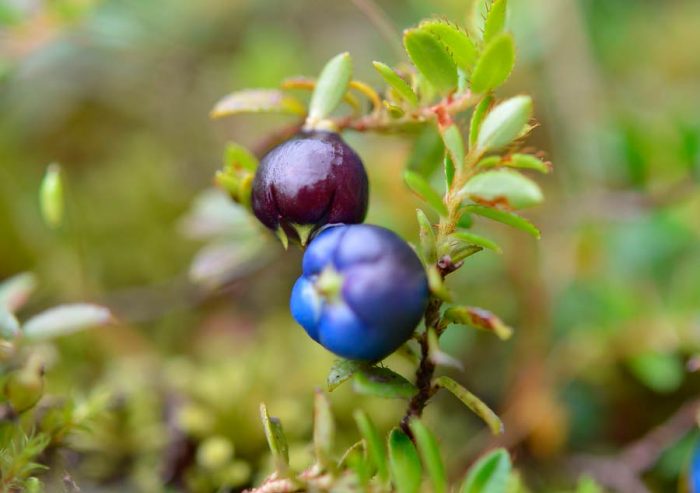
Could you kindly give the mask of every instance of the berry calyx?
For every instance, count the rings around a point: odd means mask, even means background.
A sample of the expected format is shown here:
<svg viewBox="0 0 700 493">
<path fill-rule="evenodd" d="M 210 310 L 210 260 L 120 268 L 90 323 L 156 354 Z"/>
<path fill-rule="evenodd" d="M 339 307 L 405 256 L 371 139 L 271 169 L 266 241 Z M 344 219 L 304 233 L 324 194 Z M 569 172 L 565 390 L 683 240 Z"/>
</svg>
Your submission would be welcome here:
<svg viewBox="0 0 700 493">
<path fill-rule="evenodd" d="M 291 295 L 290 306 L 295 319 L 315 341 L 339 356 L 353 360 L 378 361 L 392 353 L 411 337 L 427 305 L 429 293 L 427 277 L 420 261 L 408 244 L 394 233 L 382 227 L 364 224 L 331 226 L 321 231 L 308 246 L 303 259 L 303 274 L 296 282 Z"/>
<path fill-rule="evenodd" d="M 253 212 L 264 225 L 278 234 L 284 242 L 287 238 L 305 244 L 309 236 L 324 225 L 336 223 L 354 224 L 363 222 L 367 211 L 369 186 L 367 175 L 361 159 L 343 140 L 336 132 L 312 131 L 302 133 L 274 148 L 262 159 L 253 182 L 252 197 Z"/>
</svg>

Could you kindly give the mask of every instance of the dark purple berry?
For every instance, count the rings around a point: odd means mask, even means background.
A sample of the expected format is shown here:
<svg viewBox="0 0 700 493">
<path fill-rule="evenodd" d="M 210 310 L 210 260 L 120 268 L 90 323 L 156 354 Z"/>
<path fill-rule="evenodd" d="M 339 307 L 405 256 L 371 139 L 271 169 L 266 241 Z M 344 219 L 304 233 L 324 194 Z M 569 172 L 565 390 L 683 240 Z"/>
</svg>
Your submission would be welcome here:
<svg viewBox="0 0 700 493">
<path fill-rule="evenodd" d="M 337 223 L 355 224 L 364 221 L 368 204 L 368 178 L 361 159 L 343 140 L 338 133 L 317 131 L 302 133 L 274 148 L 262 159 L 253 183 L 252 206 L 254 214 L 266 226 L 281 235 L 280 228 L 288 238 L 305 243 L 308 236 L 323 225 Z"/>
</svg>

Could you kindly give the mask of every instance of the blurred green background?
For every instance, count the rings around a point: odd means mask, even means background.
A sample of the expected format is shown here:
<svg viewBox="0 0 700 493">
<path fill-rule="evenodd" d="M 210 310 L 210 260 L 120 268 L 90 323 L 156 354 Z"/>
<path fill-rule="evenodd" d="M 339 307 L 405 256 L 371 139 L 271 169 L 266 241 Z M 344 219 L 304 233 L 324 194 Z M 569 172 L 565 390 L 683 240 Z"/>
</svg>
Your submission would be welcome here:
<svg viewBox="0 0 700 493">
<path fill-rule="evenodd" d="M 247 485 L 266 472 L 266 447 L 258 419 L 259 401 L 281 418 L 293 442 L 293 461 L 307 462 L 313 388 L 323 386 L 332 358 L 295 327 L 286 307 L 289 290 L 299 271 L 299 251 L 284 252 L 272 239 L 233 248 L 228 240 L 252 233 L 254 226 L 220 195 L 210 190 L 226 142 L 231 139 L 254 148 L 290 120 L 273 116 L 248 116 L 212 122 L 207 115 L 218 98 L 237 88 L 275 87 L 287 76 L 316 74 L 326 59 L 344 50 L 352 52 L 357 78 L 379 84 L 371 60 L 401 61 L 356 3 L 313 0 L 0 0 L 0 279 L 28 270 L 38 274 L 42 288 L 23 314 L 62 302 L 86 300 L 107 304 L 121 320 L 119 326 L 69 337 L 40 349 L 48 362 L 47 380 L 52 396 L 84 396 L 106 391 L 114 400 L 89 431 L 72 436 L 69 448 L 51 456 L 47 482 L 68 470 L 84 491 L 160 491 L 164 484 L 203 492 Z M 488 336 L 453 327 L 445 336 L 445 349 L 463 361 L 467 372 L 452 375 L 490 403 L 505 419 L 507 434 L 499 441 L 514 451 L 516 464 L 534 492 L 571 486 L 578 474 L 567 466 L 580 453 L 615 453 L 660 423 L 700 391 L 699 377 L 685 368 L 700 346 L 700 3 L 695 0 L 512 0 L 509 22 L 518 43 L 517 67 L 501 94 L 532 93 L 539 125 L 528 144 L 546 151 L 556 170 L 544 180 L 546 203 L 527 215 L 542 228 L 542 241 L 489 224 L 476 227 L 505 246 L 503 256 L 481 252 L 450 280 L 460 301 L 493 310 L 517 329 L 514 338 L 505 345 Z M 346 137 L 364 159 L 372 185 L 369 221 L 391 227 L 409 239 L 415 238 L 414 200 L 398 178 L 410 155 L 411 139 L 350 133 Z M 441 441 L 453 475 L 459 477 L 480 452 L 494 443 L 478 420 L 449 398 L 438 397 L 426 416 Z M 342 387 L 331 395 L 344 443 L 356 441 L 351 410 L 362 406 L 387 430 L 401 418 L 403 404 L 359 397 Z M 41 220 L 36 192 L 49 162 L 61 162 L 65 173 L 68 222 L 56 233 Z M 467 9 L 464 0 L 377 0 L 399 30 L 435 13 L 461 22 Z M 686 460 L 687 438 L 670 447 L 646 476 L 651 491 L 673 491 Z"/>
</svg>

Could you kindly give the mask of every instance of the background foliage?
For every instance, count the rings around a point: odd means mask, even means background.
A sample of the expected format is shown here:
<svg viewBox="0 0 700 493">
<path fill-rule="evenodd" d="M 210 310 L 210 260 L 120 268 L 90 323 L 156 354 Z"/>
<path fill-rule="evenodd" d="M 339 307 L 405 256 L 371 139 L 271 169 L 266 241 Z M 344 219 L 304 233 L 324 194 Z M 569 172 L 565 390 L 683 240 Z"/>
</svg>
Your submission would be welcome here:
<svg viewBox="0 0 700 493">
<path fill-rule="evenodd" d="M 293 464 L 307 463 L 314 387 L 323 385 L 332 358 L 304 337 L 287 312 L 287 297 L 298 268 L 299 252 L 256 242 L 226 248 L 231 235 L 244 235 L 254 227 L 210 187 L 228 138 L 260 150 L 262 137 L 280 127 L 284 117 L 254 116 L 211 123 L 207 113 L 222 94 L 245 87 L 275 87 L 288 75 L 315 74 L 331 55 L 350 49 L 358 78 L 380 83 L 371 60 L 401 61 L 365 14 L 351 2 L 176 0 L 166 2 L 65 0 L 46 2 L 0 2 L 0 279 L 28 270 L 35 272 L 41 287 L 19 314 L 28 316 L 56 303 L 89 300 L 110 306 L 120 323 L 37 346 L 46 364 L 46 396 L 23 428 L 28 434 L 40 419 L 31 447 L 43 450 L 40 461 L 51 466 L 41 480 L 57 492 L 74 481 L 85 491 L 149 491 L 180 487 L 202 492 L 247 485 L 266 474 L 271 466 L 257 410 L 261 400 L 284 422 Z M 574 486 L 581 470 L 605 475 L 595 457 L 614 457 L 698 395 L 698 377 L 687 370 L 700 346 L 700 198 L 697 182 L 700 172 L 699 72 L 700 5 L 692 1 L 512 0 L 509 23 L 518 45 L 516 70 L 503 89 L 503 94 L 532 93 L 540 126 L 529 139 L 534 147 L 550 150 L 556 171 L 543 179 L 547 202 L 527 214 L 542 228 L 541 240 L 491 224 L 477 231 L 500 241 L 504 254 L 482 253 L 448 281 L 461 302 L 491 308 L 517 330 L 508 343 L 453 327 L 443 337 L 444 348 L 461 359 L 467 371 L 450 375 L 480 395 L 503 416 L 507 433 L 498 441 L 513 451 L 515 464 L 534 492 Z M 440 165 L 441 155 L 415 157 L 406 138 L 347 133 L 347 139 L 365 159 L 372 187 L 368 222 L 391 226 L 408 238 L 416 237 L 414 210 L 418 203 L 399 178 L 406 160 L 415 169 Z M 439 438 L 451 477 L 458 477 L 493 441 L 481 423 L 449 398 L 438 397 L 425 420 Z M 357 438 L 352 410 L 360 406 L 386 431 L 401 418 L 403 404 L 358 397 L 342 386 L 331 395 L 340 441 L 349 447 Z M 672 491 L 685 464 L 694 431 L 652 450 L 653 460 L 642 467 L 650 491 Z M 62 163 L 66 190 L 66 225 L 51 231 L 41 219 L 37 193 L 48 162 Z M 379 1 L 399 29 L 434 13 L 464 19 L 464 1 Z M 3 450 L 3 459 L 22 456 Z M 70 434 L 56 428 L 70 422 Z"/>
</svg>

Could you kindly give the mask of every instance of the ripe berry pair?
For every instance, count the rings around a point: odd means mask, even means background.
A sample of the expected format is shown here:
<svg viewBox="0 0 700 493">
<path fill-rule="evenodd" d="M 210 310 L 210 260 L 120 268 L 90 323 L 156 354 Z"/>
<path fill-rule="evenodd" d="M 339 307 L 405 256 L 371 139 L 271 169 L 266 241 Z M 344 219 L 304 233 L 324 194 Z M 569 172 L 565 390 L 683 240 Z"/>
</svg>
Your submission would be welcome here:
<svg viewBox="0 0 700 493">
<path fill-rule="evenodd" d="M 301 134 L 271 150 L 262 160 L 253 184 L 252 205 L 254 213 L 263 224 L 279 234 L 304 244 L 308 237 L 312 239 L 304 255 L 302 276 L 297 280 L 292 292 L 290 304 L 292 315 L 313 339 L 332 352 L 344 358 L 369 361 L 377 361 L 389 355 L 409 339 L 420 320 L 428 299 L 428 284 L 423 266 L 411 247 L 394 233 L 382 227 L 361 224 L 366 214 L 368 202 L 368 180 L 362 161 L 336 132 L 310 132 Z"/>
</svg>

